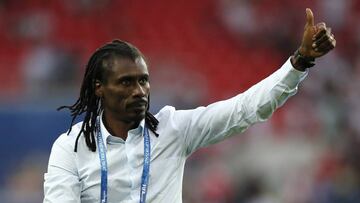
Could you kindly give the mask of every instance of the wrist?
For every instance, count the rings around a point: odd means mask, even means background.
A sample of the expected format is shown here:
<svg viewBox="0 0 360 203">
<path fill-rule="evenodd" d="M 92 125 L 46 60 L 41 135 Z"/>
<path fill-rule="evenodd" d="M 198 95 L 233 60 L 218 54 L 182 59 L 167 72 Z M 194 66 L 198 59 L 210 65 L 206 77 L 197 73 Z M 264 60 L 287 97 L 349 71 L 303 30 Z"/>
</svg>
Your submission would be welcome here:
<svg viewBox="0 0 360 203">
<path fill-rule="evenodd" d="M 294 54 L 291 56 L 290 60 L 294 68 L 300 71 L 304 71 L 308 68 L 310 68 L 314 66 L 315 64 L 315 58 L 313 57 L 309 57 L 305 56 L 302 54 L 300 49 L 297 49 Z"/>
</svg>

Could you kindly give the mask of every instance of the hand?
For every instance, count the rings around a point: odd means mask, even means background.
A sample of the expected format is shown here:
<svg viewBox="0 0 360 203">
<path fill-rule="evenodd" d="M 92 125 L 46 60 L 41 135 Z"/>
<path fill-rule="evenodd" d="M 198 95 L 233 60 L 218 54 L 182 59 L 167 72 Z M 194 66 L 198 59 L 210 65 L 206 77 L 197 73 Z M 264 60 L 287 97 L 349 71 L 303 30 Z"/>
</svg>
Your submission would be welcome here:
<svg viewBox="0 0 360 203">
<path fill-rule="evenodd" d="M 318 58 L 326 54 L 336 46 L 336 41 L 333 34 L 331 32 L 331 28 L 326 26 L 324 22 L 314 25 L 314 17 L 311 9 L 307 8 L 306 11 L 306 23 L 304 28 L 304 32 L 302 42 L 299 49 L 300 54 L 306 57 Z"/>
</svg>

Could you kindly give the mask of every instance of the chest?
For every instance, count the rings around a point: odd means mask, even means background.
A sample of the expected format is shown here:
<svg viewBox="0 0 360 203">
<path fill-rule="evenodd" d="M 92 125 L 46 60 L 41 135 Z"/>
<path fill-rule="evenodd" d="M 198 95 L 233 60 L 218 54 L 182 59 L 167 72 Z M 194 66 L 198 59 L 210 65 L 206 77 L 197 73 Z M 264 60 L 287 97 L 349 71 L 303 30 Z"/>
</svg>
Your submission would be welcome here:
<svg viewBox="0 0 360 203">
<path fill-rule="evenodd" d="M 138 198 L 140 188 L 144 157 L 144 143 L 142 138 L 136 142 L 107 144 L 106 156 L 108 172 L 108 196 L 109 200 L 114 199 L 114 200 L 129 201 Z M 151 148 L 150 159 L 149 188 L 148 193 L 151 197 L 162 193 L 167 185 L 182 173 L 185 159 L 182 155 L 182 151 L 174 139 L 169 144 L 169 140 L 162 141 L 155 137 L 151 137 L 150 144 Z M 82 195 L 81 199 L 85 202 L 89 202 L 98 201 L 100 196 L 101 176 L 100 163 L 98 151 L 96 151 L 78 159 L 78 171 L 81 184 Z"/>
</svg>

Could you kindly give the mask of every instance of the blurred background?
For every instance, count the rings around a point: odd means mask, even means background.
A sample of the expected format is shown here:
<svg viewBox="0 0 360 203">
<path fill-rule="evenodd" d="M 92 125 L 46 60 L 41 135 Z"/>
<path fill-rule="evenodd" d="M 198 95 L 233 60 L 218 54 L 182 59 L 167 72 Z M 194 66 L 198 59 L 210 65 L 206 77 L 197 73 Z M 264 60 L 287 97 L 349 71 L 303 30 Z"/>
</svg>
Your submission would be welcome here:
<svg viewBox="0 0 360 203">
<path fill-rule="evenodd" d="M 191 108 L 231 97 L 245 90 L 280 67 L 299 46 L 305 22 L 305 8 L 309 6 L 313 10 L 316 22 L 325 21 L 337 38 L 337 49 L 319 60 L 300 87 L 299 93 L 278 110 L 269 121 L 254 126 L 244 133 L 213 146 L 199 151 L 188 160 L 184 176 L 183 197 L 184 203 L 338 203 L 360 203 L 360 0 L 311 0 L 299 1 L 277 0 L 156 0 L 152 1 L 138 0 L 131 1 L 109 0 L 0 0 L 0 7 L 0 174 L 0 198 L 2 203 L 40 203 L 43 197 L 43 174 L 46 170 L 48 158 L 53 141 L 70 126 L 70 112 L 55 110 L 59 106 L 73 104 L 77 99 L 86 62 L 96 48 L 115 38 L 131 42 L 141 50 L 147 58 L 151 75 L 152 99 L 152 111 L 156 112 L 167 103 L 179 109 Z"/>
</svg>

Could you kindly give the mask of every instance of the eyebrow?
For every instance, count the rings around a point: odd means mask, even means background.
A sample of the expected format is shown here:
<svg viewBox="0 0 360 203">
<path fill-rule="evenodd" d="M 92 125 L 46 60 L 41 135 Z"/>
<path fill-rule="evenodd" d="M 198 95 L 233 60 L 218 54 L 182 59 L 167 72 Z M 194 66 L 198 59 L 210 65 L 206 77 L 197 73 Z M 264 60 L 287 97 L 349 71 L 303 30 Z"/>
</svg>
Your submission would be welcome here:
<svg viewBox="0 0 360 203">
<path fill-rule="evenodd" d="M 144 77 L 149 78 L 149 74 L 142 74 L 138 75 L 127 75 L 121 76 L 118 78 L 116 79 L 119 80 L 124 80 L 128 79 L 129 80 L 138 78 L 142 78 Z"/>
</svg>

